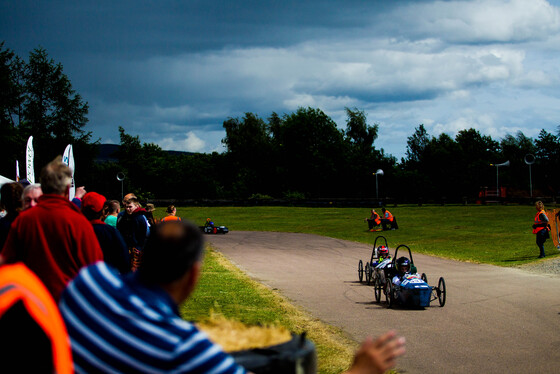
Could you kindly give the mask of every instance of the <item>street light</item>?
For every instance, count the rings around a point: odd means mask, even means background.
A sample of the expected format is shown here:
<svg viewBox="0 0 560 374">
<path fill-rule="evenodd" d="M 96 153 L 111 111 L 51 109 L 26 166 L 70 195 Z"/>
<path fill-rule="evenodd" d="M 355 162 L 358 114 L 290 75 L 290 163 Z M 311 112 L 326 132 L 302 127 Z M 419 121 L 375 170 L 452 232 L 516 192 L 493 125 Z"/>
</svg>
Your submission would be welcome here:
<svg viewBox="0 0 560 374">
<path fill-rule="evenodd" d="M 508 166 L 510 165 L 510 161 L 509 160 L 505 162 L 500 164 L 490 164 L 490 166 L 494 166 L 496 167 L 497 175 L 497 197 L 500 197 L 501 193 L 500 195 L 499 185 L 498 168 L 501 166 Z"/>
<path fill-rule="evenodd" d="M 378 200 L 378 180 L 377 176 L 379 175 L 383 176 L 384 174 L 383 170 L 382 169 L 378 169 L 373 175 L 375 175 L 376 179 L 376 197 Z"/>
<path fill-rule="evenodd" d="M 530 188 L 530 195 L 531 199 L 533 197 L 532 190 L 532 181 L 531 170 L 531 166 L 535 161 L 535 156 L 531 154 L 527 154 L 526 156 L 525 154 L 524 162 L 529 166 L 529 170 Z"/>
<path fill-rule="evenodd" d="M 121 201 L 122 201 L 124 197 L 123 182 L 125 178 L 125 174 L 122 172 L 118 172 L 116 176 L 116 179 L 121 182 Z"/>
</svg>

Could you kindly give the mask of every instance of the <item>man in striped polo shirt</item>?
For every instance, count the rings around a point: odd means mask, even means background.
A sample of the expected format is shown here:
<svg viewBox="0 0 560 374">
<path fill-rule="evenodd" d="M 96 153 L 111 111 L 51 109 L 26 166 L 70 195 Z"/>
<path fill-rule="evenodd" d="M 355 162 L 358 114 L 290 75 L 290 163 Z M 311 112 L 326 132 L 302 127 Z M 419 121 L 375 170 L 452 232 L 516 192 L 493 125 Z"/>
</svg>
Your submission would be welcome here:
<svg viewBox="0 0 560 374">
<path fill-rule="evenodd" d="M 245 373 L 244 369 L 235 363 L 232 357 L 224 352 L 193 325 L 180 318 L 177 307 L 193 292 L 200 273 L 203 247 L 203 237 L 199 229 L 191 223 L 174 221 L 156 226 L 145 246 L 143 263 L 136 273 L 121 275 L 102 262 L 83 269 L 64 291 L 60 303 L 60 309 L 70 336 L 76 372 L 211 373 Z"/>
</svg>

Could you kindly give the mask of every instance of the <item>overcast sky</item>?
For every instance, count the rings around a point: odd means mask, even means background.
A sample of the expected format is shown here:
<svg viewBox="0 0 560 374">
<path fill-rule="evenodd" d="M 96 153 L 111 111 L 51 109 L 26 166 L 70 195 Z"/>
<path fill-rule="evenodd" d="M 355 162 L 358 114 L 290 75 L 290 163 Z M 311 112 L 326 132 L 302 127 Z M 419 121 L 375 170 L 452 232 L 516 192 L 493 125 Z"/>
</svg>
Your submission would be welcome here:
<svg viewBox="0 0 560 374">
<path fill-rule="evenodd" d="M 221 124 L 229 117 L 242 117 L 246 111 L 267 119 L 273 111 L 281 115 L 308 106 L 324 110 L 342 129 L 346 126 L 345 107 L 364 109 L 370 124 L 378 123 L 380 132 L 374 145 L 399 158 L 405 155 L 407 138 L 419 124 L 424 124 L 431 136 L 444 132 L 453 136 L 461 129 L 474 128 L 496 140 L 519 131 L 536 139 L 541 128 L 556 134 L 560 122 L 560 1 L 528 0 L 420 1 L 333 1 L 255 1 L 249 0 L 223 1 L 128 1 L 51 1 L 3 0 L 0 4 L 0 39 L 25 60 L 32 49 L 42 45 L 56 62 L 61 62 L 74 87 L 90 105 L 88 130 L 103 143 L 119 143 L 118 125 L 145 142 L 157 142 L 163 149 L 199 152 L 224 151 L 220 140 L 226 135 Z"/>
</svg>

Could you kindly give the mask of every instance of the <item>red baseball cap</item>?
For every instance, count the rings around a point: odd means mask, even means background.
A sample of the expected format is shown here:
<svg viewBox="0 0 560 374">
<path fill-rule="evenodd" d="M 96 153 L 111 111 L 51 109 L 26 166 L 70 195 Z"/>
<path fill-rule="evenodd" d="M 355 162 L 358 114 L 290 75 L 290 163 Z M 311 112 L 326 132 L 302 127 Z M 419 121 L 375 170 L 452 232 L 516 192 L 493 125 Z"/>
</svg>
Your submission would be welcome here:
<svg viewBox="0 0 560 374">
<path fill-rule="evenodd" d="M 88 208 L 94 212 L 100 212 L 103 208 L 106 198 L 102 195 L 95 192 L 87 192 L 82 199 L 82 207 L 83 209 Z"/>
</svg>

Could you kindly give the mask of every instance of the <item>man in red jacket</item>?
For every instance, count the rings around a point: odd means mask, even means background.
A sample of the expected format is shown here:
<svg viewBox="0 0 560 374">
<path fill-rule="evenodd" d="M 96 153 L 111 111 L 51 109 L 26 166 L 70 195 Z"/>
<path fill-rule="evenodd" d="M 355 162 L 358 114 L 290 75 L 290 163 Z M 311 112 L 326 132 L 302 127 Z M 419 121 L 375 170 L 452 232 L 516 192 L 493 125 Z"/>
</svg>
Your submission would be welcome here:
<svg viewBox="0 0 560 374">
<path fill-rule="evenodd" d="M 37 207 L 22 212 L 13 223 L 8 237 L 0 255 L 6 262 L 11 263 L 21 261 L 38 276 L 57 302 L 67 283 L 74 278 L 82 267 L 103 259 L 101 248 L 91 225 L 76 206 L 69 199 L 69 190 L 72 178 L 72 170 L 62 162 L 60 155 L 41 171 L 41 186 L 44 194 L 39 198 Z"/>
</svg>

